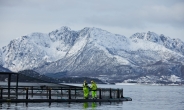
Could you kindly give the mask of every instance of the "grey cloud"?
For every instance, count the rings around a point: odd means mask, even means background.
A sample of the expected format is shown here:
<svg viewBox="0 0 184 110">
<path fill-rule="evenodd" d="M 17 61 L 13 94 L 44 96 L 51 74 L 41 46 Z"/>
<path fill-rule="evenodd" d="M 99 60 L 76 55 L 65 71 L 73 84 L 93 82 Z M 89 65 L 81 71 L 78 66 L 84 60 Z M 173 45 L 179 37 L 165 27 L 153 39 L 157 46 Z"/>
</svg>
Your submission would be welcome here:
<svg viewBox="0 0 184 110">
<path fill-rule="evenodd" d="M 114 0 L 116 1 L 110 0 L 0 0 L 0 28 L 5 30 L 0 32 L 0 35 L 7 36 L 13 36 L 18 33 L 22 35 L 23 32 L 26 33 L 34 32 L 36 28 L 39 32 L 48 32 L 48 27 L 52 32 L 52 28 L 54 29 L 64 25 L 69 26 L 73 26 L 77 29 L 81 29 L 81 27 L 103 27 L 104 29 L 108 29 L 114 33 L 116 33 L 115 29 L 121 30 L 122 29 L 127 30 L 131 30 L 128 32 L 134 34 L 135 30 L 146 30 L 155 31 L 159 25 L 159 29 L 164 31 L 165 27 L 172 27 L 173 34 L 179 32 L 176 30 L 181 30 L 179 35 L 182 36 L 184 28 L 184 0 Z M 12 27 L 22 31 L 17 32 L 13 32 L 7 29 L 11 29 Z M 119 33 L 125 35 L 127 33 Z M 149 30 L 154 29 L 155 30 Z"/>
<path fill-rule="evenodd" d="M 9 18 L 15 19 L 28 20 L 25 22 L 34 21 L 43 22 L 45 19 L 45 22 L 50 20 L 54 20 L 58 22 L 59 20 L 66 21 L 84 23 L 94 24 L 98 24 L 106 26 L 114 26 L 131 28 L 138 27 L 145 27 L 145 24 L 150 23 L 161 23 L 168 24 L 174 26 L 183 26 L 184 18 L 184 2 L 181 0 L 153 0 L 155 1 L 141 0 L 137 1 L 133 0 L 118 0 L 114 1 L 110 0 L 95 0 L 91 1 L 81 0 L 43 0 L 15 0 L 17 1 L 12 0 L 6 1 L 8 0 L 0 0 L 0 6 L 11 7 L 11 10 L 9 9 L 4 10 L 4 13 L 10 12 L 7 14 L 8 20 Z M 12 8 L 13 5 L 16 8 Z M 19 17 L 15 15 L 20 15 Z M 6 14 L 2 15 L 6 16 Z"/>
<path fill-rule="evenodd" d="M 170 7 L 162 6 L 156 6 L 146 7 L 144 8 L 148 10 L 146 11 L 142 11 L 142 13 L 145 13 L 141 15 L 144 21 L 145 20 L 149 22 L 163 24 L 161 23 L 171 25 L 175 27 L 184 27 L 184 3 L 179 3 L 181 4 L 174 4 L 174 5 Z"/>
<path fill-rule="evenodd" d="M 92 13 L 93 15 L 86 17 L 86 22 L 89 21 L 93 24 L 93 23 L 98 24 L 110 26 L 117 26 L 122 27 L 133 28 L 138 27 L 136 28 L 141 28 L 145 27 L 146 29 L 146 24 L 151 23 L 156 23 L 166 25 L 170 25 L 175 27 L 179 27 L 179 28 L 184 26 L 184 2 L 180 2 L 182 3 L 177 3 L 165 5 L 161 4 L 149 5 L 144 4 L 143 6 L 139 5 L 140 7 L 137 6 L 128 8 L 124 7 L 119 7 L 113 10 L 113 9 L 110 11 L 101 11 L 99 10 L 98 14 Z M 107 13 L 110 12 L 112 13 Z"/>
</svg>

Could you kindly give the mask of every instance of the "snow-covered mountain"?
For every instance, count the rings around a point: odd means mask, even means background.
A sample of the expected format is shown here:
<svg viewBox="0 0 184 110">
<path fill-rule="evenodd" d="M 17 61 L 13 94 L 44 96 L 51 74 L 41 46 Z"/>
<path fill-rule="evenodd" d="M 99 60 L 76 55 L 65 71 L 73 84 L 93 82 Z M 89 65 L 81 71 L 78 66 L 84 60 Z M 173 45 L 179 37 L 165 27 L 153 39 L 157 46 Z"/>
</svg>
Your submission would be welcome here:
<svg viewBox="0 0 184 110">
<path fill-rule="evenodd" d="M 5 68 L 9 68 L 11 71 L 15 71 L 15 72 L 27 69 L 33 69 L 33 68 L 48 64 L 48 63 L 56 61 L 63 58 L 69 49 L 71 48 L 73 40 L 75 40 L 76 33 L 72 32 L 69 28 L 65 27 L 63 27 L 59 30 L 57 30 L 52 32 L 48 34 L 38 33 L 33 33 L 29 35 L 25 36 L 23 36 L 20 38 L 13 40 L 6 46 L 2 48 L 3 53 L 2 57 L 3 61 L 3 63 L 2 63 Z"/>
<path fill-rule="evenodd" d="M 184 55 L 184 42 L 183 42 L 179 39 L 172 39 L 169 37 L 165 37 L 162 33 L 161 35 L 157 35 L 156 33 L 148 31 L 147 33 L 136 33 L 129 38 L 136 40 L 135 41 L 137 40 L 135 39 L 140 39 L 149 41 L 162 45 L 167 48 L 172 50 L 173 51 L 180 53 L 183 55 Z"/>
<path fill-rule="evenodd" d="M 147 78 L 151 76 L 156 76 L 160 79 L 161 77 L 174 75 L 177 77 L 181 78 L 181 82 L 184 78 L 184 42 L 178 39 L 172 39 L 163 35 L 158 35 L 152 32 L 142 33 L 137 33 L 133 35 L 129 38 L 121 35 L 113 34 L 104 30 L 97 28 L 85 28 L 78 31 L 74 31 L 67 27 L 61 27 L 61 28 L 51 32 L 47 34 L 39 33 L 34 33 L 11 41 L 7 46 L 3 47 L 0 51 L 0 65 L 13 71 L 19 71 L 28 69 L 32 69 L 42 74 L 56 75 L 73 76 L 84 76 L 97 77 L 105 81 L 112 82 L 122 82 L 123 80 L 136 79 L 146 76 Z"/>
</svg>

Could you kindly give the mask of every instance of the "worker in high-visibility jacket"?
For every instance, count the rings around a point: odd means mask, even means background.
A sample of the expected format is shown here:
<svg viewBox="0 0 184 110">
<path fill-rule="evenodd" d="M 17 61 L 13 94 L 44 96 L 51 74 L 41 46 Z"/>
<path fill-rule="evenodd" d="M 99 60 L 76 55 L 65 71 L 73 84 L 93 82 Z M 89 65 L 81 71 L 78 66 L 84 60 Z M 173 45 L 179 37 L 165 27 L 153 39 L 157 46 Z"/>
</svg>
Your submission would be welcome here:
<svg viewBox="0 0 184 110">
<path fill-rule="evenodd" d="M 96 95 L 97 87 L 97 86 L 95 82 L 93 81 L 91 81 L 91 88 L 90 86 L 92 93 L 92 97 L 93 99 L 97 98 L 97 93 Z"/>
<path fill-rule="evenodd" d="M 83 84 L 83 87 L 84 99 L 88 99 L 89 93 L 89 87 L 86 81 L 86 79 Z"/>
</svg>

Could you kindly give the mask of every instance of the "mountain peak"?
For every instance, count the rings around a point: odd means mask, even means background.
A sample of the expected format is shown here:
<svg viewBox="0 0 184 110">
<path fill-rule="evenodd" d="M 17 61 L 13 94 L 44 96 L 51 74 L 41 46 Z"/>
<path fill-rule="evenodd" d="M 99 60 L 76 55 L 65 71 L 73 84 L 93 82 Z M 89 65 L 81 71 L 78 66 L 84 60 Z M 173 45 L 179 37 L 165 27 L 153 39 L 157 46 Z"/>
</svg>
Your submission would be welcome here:
<svg viewBox="0 0 184 110">
<path fill-rule="evenodd" d="M 49 33 L 61 33 L 71 31 L 71 29 L 70 28 L 66 26 L 63 26 Z"/>
<path fill-rule="evenodd" d="M 62 26 L 59 30 L 64 30 L 67 31 L 65 30 L 71 31 L 71 28 L 66 26 Z"/>
<path fill-rule="evenodd" d="M 153 32 L 148 31 L 147 33 L 144 32 L 140 33 L 136 33 L 131 36 L 130 39 L 135 40 L 137 39 L 144 40 L 156 43 L 160 45 L 162 45 L 171 50 L 177 52 L 182 53 L 180 54 L 184 55 L 184 42 L 183 42 L 179 39 L 172 39 L 169 37 L 167 37 L 164 35 L 163 34 L 159 35 Z"/>
<path fill-rule="evenodd" d="M 154 42 L 158 42 L 160 38 L 159 37 L 156 33 L 149 31 L 146 33 L 147 32 L 137 33 L 134 34 L 129 38 L 134 39 L 141 39 L 150 41 Z"/>
</svg>

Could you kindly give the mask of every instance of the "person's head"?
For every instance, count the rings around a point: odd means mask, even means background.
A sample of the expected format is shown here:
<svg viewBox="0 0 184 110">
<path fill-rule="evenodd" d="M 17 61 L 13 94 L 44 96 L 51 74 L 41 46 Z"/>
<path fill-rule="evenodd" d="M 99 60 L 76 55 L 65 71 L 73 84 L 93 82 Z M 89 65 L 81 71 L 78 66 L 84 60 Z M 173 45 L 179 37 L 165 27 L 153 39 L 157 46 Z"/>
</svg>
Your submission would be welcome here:
<svg viewBox="0 0 184 110">
<path fill-rule="evenodd" d="M 95 82 L 93 81 L 92 79 L 91 83 Z"/>
<path fill-rule="evenodd" d="M 86 80 L 83 81 L 86 82 Z"/>
</svg>

